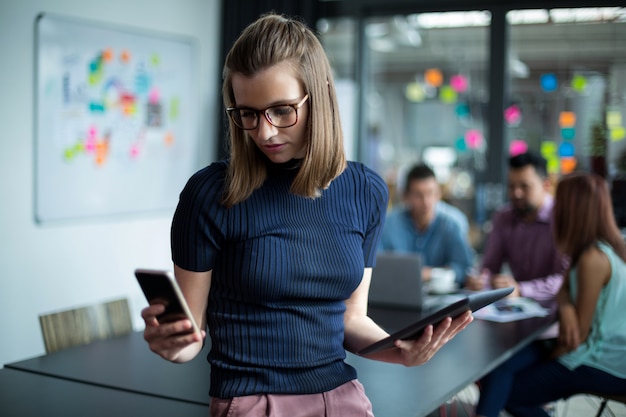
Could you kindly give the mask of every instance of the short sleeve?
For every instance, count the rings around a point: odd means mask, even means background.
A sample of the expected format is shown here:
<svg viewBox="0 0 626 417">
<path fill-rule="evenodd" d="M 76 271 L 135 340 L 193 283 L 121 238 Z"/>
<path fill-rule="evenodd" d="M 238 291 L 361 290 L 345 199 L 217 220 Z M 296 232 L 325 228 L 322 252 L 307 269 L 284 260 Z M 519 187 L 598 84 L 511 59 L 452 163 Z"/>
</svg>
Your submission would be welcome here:
<svg viewBox="0 0 626 417">
<path fill-rule="evenodd" d="M 388 203 L 388 188 L 385 182 L 379 175 L 369 168 L 365 167 L 365 175 L 367 186 L 366 188 L 367 192 L 368 221 L 365 238 L 363 244 L 364 261 L 366 267 L 371 267 L 375 265 L 375 260 L 385 220 Z"/>
<path fill-rule="evenodd" d="M 174 264 L 184 269 L 197 272 L 212 270 L 216 255 L 220 249 L 225 235 L 225 218 L 227 209 L 221 204 L 226 167 L 226 162 L 217 162 L 199 171 L 190 178 L 181 193 L 178 204 L 173 217 L 171 228 L 171 251 Z"/>
</svg>

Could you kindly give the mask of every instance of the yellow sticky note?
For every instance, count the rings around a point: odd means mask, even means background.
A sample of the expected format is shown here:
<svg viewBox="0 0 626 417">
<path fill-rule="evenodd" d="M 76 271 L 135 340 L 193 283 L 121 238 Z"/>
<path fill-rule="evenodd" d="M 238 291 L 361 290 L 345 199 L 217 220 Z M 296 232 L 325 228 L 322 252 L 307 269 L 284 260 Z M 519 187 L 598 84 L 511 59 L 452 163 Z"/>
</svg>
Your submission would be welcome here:
<svg viewBox="0 0 626 417">
<path fill-rule="evenodd" d="M 422 85 L 416 82 L 412 82 L 407 85 L 405 91 L 405 95 L 408 100 L 414 102 L 421 102 L 425 100 L 426 94 Z"/>
<path fill-rule="evenodd" d="M 551 141 L 541 142 L 541 152 L 542 156 L 547 159 L 557 154 L 557 144 Z"/>
<path fill-rule="evenodd" d="M 560 169 L 560 159 L 556 156 L 552 156 L 545 159 L 547 159 L 547 168 L 548 172 L 552 174 L 559 173 Z"/>
<path fill-rule="evenodd" d="M 456 102 L 457 100 L 457 93 L 452 87 L 448 86 L 445 86 L 441 88 L 440 93 L 440 100 L 444 103 L 451 104 Z"/>
<path fill-rule="evenodd" d="M 622 116 L 620 111 L 608 111 L 606 114 L 606 122 L 607 126 L 609 129 L 622 126 Z"/>
<path fill-rule="evenodd" d="M 625 128 L 621 126 L 619 127 L 615 127 L 610 129 L 610 134 L 609 134 L 612 141 L 618 141 L 623 140 L 626 136 L 626 128 Z"/>
</svg>

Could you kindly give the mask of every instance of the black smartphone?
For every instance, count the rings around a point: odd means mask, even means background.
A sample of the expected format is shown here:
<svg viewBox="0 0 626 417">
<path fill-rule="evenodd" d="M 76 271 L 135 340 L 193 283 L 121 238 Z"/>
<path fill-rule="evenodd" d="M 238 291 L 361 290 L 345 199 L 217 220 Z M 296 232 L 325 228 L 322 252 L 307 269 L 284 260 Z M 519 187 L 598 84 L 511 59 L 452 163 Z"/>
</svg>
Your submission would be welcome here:
<svg viewBox="0 0 626 417">
<path fill-rule="evenodd" d="M 135 269 L 135 276 L 149 304 L 155 304 L 159 303 L 165 305 L 165 311 L 156 318 L 161 323 L 176 321 L 187 318 L 192 322 L 192 328 L 190 332 L 200 332 L 199 328 L 177 283 L 173 274 L 169 271 L 163 270 L 141 269 Z"/>
</svg>

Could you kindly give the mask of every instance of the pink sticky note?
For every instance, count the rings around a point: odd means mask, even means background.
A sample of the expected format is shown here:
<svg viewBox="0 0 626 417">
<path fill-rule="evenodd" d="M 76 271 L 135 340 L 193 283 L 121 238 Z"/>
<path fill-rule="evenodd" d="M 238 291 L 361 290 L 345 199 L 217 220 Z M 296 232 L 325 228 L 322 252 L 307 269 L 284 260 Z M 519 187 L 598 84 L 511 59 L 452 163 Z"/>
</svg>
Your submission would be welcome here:
<svg viewBox="0 0 626 417">
<path fill-rule="evenodd" d="M 149 100 L 150 104 L 156 104 L 159 102 L 160 98 L 160 93 L 158 89 L 154 88 L 150 91 L 149 96 Z"/>
<path fill-rule="evenodd" d="M 138 145 L 134 144 L 133 144 L 130 149 L 130 156 L 134 159 L 138 157 L 140 152 Z"/>
<path fill-rule="evenodd" d="M 483 141 L 483 136 L 481 132 L 475 129 L 471 129 L 465 132 L 465 140 L 468 147 L 468 148 L 472 149 L 476 149 L 480 147 Z"/>
<path fill-rule="evenodd" d="M 528 149 L 528 145 L 525 141 L 521 140 L 513 140 L 510 145 L 509 150 L 509 152 L 510 156 L 514 156 L 525 153 Z"/>
<path fill-rule="evenodd" d="M 456 92 L 461 93 L 466 91 L 468 87 L 468 81 L 467 77 L 464 76 L 459 74 L 460 75 L 453 75 L 450 79 L 450 85 Z"/>
<path fill-rule="evenodd" d="M 512 105 L 505 109 L 504 114 L 505 121 L 506 121 L 508 125 L 514 125 L 518 124 L 521 120 L 521 111 L 518 105 Z"/>
</svg>

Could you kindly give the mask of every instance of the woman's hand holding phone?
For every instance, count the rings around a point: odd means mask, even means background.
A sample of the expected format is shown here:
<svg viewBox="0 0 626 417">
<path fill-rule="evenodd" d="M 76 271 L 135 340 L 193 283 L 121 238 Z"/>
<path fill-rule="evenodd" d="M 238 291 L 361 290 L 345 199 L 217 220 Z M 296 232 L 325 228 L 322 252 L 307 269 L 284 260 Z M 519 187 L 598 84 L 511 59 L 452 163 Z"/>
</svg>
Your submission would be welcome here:
<svg viewBox="0 0 626 417">
<path fill-rule="evenodd" d="M 151 350 L 167 360 L 174 362 L 185 362 L 190 360 L 196 356 L 202 348 L 203 342 L 206 335 L 206 331 L 194 331 L 193 325 L 191 321 L 184 317 L 174 321 L 159 322 L 158 317 L 162 315 L 165 311 L 165 305 L 156 303 L 149 306 L 142 310 L 141 314 L 146 326 L 144 330 L 144 338 L 147 342 Z"/>
<path fill-rule="evenodd" d="M 185 362 L 196 356 L 201 349 L 206 333 L 197 326 L 185 299 L 172 273 L 168 271 L 141 269 L 136 269 L 135 275 L 146 298 L 150 305 L 142 311 L 142 317 L 146 325 L 144 332 L 144 338 L 148 343 L 151 350 L 165 359 L 175 362 Z"/>
</svg>

